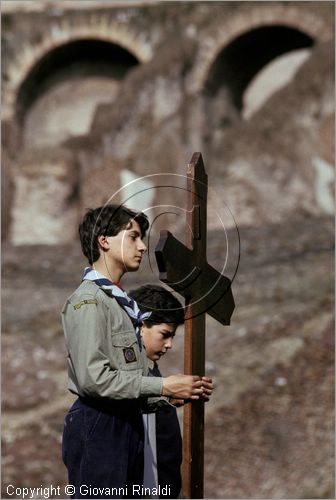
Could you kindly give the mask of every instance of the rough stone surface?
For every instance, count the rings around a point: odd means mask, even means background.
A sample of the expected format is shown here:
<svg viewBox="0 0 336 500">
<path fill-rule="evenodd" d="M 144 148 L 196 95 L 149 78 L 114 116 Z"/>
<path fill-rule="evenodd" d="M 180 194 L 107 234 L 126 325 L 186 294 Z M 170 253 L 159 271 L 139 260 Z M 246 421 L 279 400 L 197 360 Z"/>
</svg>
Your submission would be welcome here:
<svg viewBox="0 0 336 500">
<path fill-rule="evenodd" d="M 19 245 L 39 242 L 49 244 L 72 241 L 77 219 L 78 185 L 79 181 L 73 156 L 69 150 L 39 150 L 38 153 L 31 151 L 20 158 L 20 163 L 16 165 L 14 180 L 15 191 L 12 216 L 13 220 L 11 236 L 12 242 Z M 69 231 L 65 231 L 68 226 Z"/>
<path fill-rule="evenodd" d="M 117 171 L 128 169 L 139 175 L 168 171 L 181 172 L 195 150 L 202 150 L 219 197 L 235 212 L 238 224 L 253 224 L 285 220 L 294 211 L 312 214 L 332 213 L 334 208 L 332 188 L 333 176 L 333 160 L 332 147 L 334 127 L 332 13 L 332 2 L 292 2 L 286 5 L 279 2 L 263 5 L 257 2 L 223 2 L 209 5 L 202 2 L 123 7 L 118 4 L 106 4 L 106 10 L 98 3 L 95 9 L 56 8 L 51 4 L 45 9 L 7 9 L 2 19 L 4 52 L 3 77 L 5 109 L 8 102 L 19 120 L 24 116 L 21 146 L 54 144 L 65 138 L 65 147 L 78 153 L 79 178 L 105 178 L 106 164 L 113 164 L 114 190 L 119 189 Z M 276 72 L 269 80 L 271 95 L 259 110 L 248 120 L 244 120 L 244 110 L 238 110 L 224 81 L 216 95 L 205 95 L 207 80 L 222 60 L 217 57 L 235 37 L 249 33 L 253 37 L 261 29 L 275 25 L 287 26 L 314 42 L 308 59 L 279 91 L 275 92 Z M 118 45 L 141 63 L 122 76 L 117 62 L 113 71 L 119 74 L 117 88 L 113 81 L 113 91 L 107 91 L 104 66 L 101 75 L 96 74 L 94 90 L 84 73 L 90 69 L 90 60 L 67 66 L 57 50 L 86 37 Z M 17 141 L 17 127 L 8 126 L 9 138 L 5 140 L 19 163 L 23 148 L 12 146 Z M 84 187 L 77 202 L 79 211 L 94 199 Z M 40 90 L 34 76 L 42 59 L 46 69 L 41 74 Z M 18 187 L 20 200 L 22 189 L 26 190 L 27 180 L 21 179 Z M 38 164 L 43 153 L 35 149 Z M 233 68 L 239 74 L 246 70 L 238 66 Z M 51 83 L 57 74 L 59 88 Z M 4 234 L 17 234 L 19 227 Z M 91 125 L 90 134 L 80 137 Z M 145 56 L 146 46 L 150 46 L 149 55 Z M 59 126 L 62 115 L 65 126 Z M 179 197 L 171 202 L 179 205 Z M 209 222 L 216 228 L 216 219 Z M 114 101 L 109 104 L 101 104 L 107 100 Z M 282 195 L 285 188 L 286 200 Z"/>
<path fill-rule="evenodd" d="M 62 487 L 68 482 L 60 451 L 63 417 L 73 398 L 66 390 L 66 356 L 59 313 L 65 300 L 80 281 L 85 264 L 77 238 L 77 224 L 86 208 L 102 204 L 115 194 L 114 202 L 123 201 L 122 180 L 156 174 L 157 182 L 150 204 L 164 206 L 165 215 L 159 217 L 149 232 L 148 257 L 139 273 L 124 277 L 127 290 L 146 282 L 159 283 L 153 251 L 160 229 L 169 227 L 180 240 L 184 239 L 185 167 L 194 151 L 202 151 L 209 177 L 208 256 L 210 264 L 232 278 L 236 307 L 230 327 L 224 328 L 207 317 L 206 372 L 215 379 L 216 390 L 206 409 L 205 457 L 205 496 L 212 498 L 334 498 L 334 342 L 333 338 L 334 310 L 334 195 L 332 188 L 334 176 L 334 2 L 157 2 L 124 4 L 115 2 L 78 2 L 27 2 L 20 9 L 17 2 L 6 2 L 2 17 L 3 151 L 2 187 L 3 287 L 3 347 L 2 498 L 9 498 L 5 485 L 38 487 L 50 484 Z M 222 57 L 233 43 L 242 51 L 241 39 L 247 34 L 252 44 L 257 43 L 257 57 L 266 57 L 268 47 L 274 47 L 273 28 L 280 25 L 304 46 L 288 48 L 309 50 L 309 55 L 278 91 L 276 71 L 271 76 L 266 101 L 248 103 L 255 112 L 244 114 L 244 97 L 249 90 L 228 86 L 226 77 L 230 72 L 243 78 L 248 68 L 239 50 L 231 61 Z M 124 62 L 122 76 L 115 65 L 109 69 L 117 77 L 106 105 L 106 67 L 95 75 L 94 90 L 83 77 L 93 72 L 89 60 L 67 61 L 69 44 L 85 40 L 106 42 L 140 63 L 127 71 L 129 59 Z M 162 359 L 162 372 L 168 374 L 183 371 L 183 329 L 179 329 L 174 350 Z M 221 75 L 216 83 L 217 92 L 212 93 L 210 82 L 213 75 Z M 152 220 L 161 213 L 157 207 L 150 212 Z M 53 129 L 63 119 L 65 127 Z"/>
<path fill-rule="evenodd" d="M 332 270 L 334 255 L 333 220 L 327 217 L 310 219 L 299 217 L 286 224 L 265 225 L 261 228 L 241 227 L 242 260 L 233 284 L 236 306 L 231 326 L 223 328 L 209 317 L 207 321 L 206 370 L 215 380 L 216 388 L 211 402 L 207 404 L 205 440 L 205 497 L 213 498 L 334 498 L 333 472 L 334 374 L 334 280 Z M 63 417 L 73 398 L 66 393 L 65 351 L 60 320 L 60 310 L 64 301 L 79 281 L 85 262 L 77 245 L 14 248 L 4 245 L 3 300 L 4 315 L 3 328 L 3 427 L 2 498 L 9 498 L 4 488 L 6 484 L 38 486 L 52 484 L 63 487 L 67 483 L 66 470 L 62 464 L 60 447 Z M 183 369 L 183 329 L 179 329 L 175 342 L 174 350 L 161 360 L 162 372 L 167 375 Z M 219 232 L 213 231 L 209 238 L 209 262 L 219 267 L 224 252 Z M 152 280 L 145 264 L 139 275 L 130 275 L 123 281 L 127 289 Z M 20 289 L 15 286 L 14 275 L 20 275 Z M 225 270 L 232 277 L 234 263 Z M 235 236 L 231 229 L 229 239 Z"/>
</svg>

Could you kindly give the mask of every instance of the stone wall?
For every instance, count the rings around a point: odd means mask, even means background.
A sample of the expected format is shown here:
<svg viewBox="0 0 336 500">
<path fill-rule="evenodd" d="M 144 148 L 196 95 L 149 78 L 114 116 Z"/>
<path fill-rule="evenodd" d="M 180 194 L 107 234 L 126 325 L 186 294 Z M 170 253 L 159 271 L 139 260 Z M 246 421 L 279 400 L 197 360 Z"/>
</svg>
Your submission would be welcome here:
<svg viewBox="0 0 336 500">
<path fill-rule="evenodd" d="M 57 149 L 69 151 L 77 165 L 77 182 L 80 186 L 75 212 L 99 199 L 109 199 L 121 186 L 122 171 L 129 171 L 139 176 L 164 172 L 183 174 L 193 151 L 201 150 L 218 193 L 215 199 L 222 199 L 234 211 L 238 224 L 259 224 L 266 220 L 282 220 L 295 210 L 324 214 L 333 210 L 330 188 L 332 177 L 330 161 L 319 152 L 320 126 L 326 141 L 332 141 L 332 52 L 322 48 L 333 35 L 332 2 L 284 2 L 225 2 L 208 4 L 204 2 L 122 5 L 113 3 L 95 4 L 82 8 L 51 4 L 44 9 L 24 10 L 5 9 L 2 17 L 3 35 L 3 118 L 7 132 L 4 147 L 11 159 L 11 166 L 2 173 L 17 191 L 6 208 L 15 215 L 10 219 L 15 227 L 6 232 L 16 244 L 21 240 L 13 236 L 20 233 L 20 215 L 31 198 L 22 199 L 21 189 L 29 189 L 20 166 L 25 164 L 26 149 L 37 167 L 50 163 L 48 148 L 52 148 L 57 170 Z M 277 73 L 271 69 L 266 87 L 268 98 L 258 104 L 257 97 L 249 105 L 253 112 L 242 108 L 250 82 L 271 61 L 281 57 L 289 75 L 280 88 L 276 87 Z M 184 205 L 177 189 L 174 196 L 156 195 L 155 203 Z M 315 87 L 311 92 L 304 68 L 310 66 L 307 76 L 314 75 Z M 289 57 L 305 49 L 305 58 Z M 31 234 L 29 242 L 38 243 L 38 235 Z M 73 218 L 65 215 L 63 221 L 72 225 Z M 282 190 L 285 181 L 287 196 L 283 202 Z M 45 184 L 37 182 L 35 186 L 39 193 Z M 58 222 L 49 220 L 55 233 Z M 113 180 L 107 186 L 103 181 L 107 176 Z M 89 192 L 85 186 L 86 178 L 90 178 Z M 274 210 L 270 210 L 270 200 L 275 200 Z M 56 234 L 49 241 L 60 241 Z M 43 196 L 51 197 L 47 187 Z M 216 218 L 209 223 L 216 225 Z"/>
<path fill-rule="evenodd" d="M 185 232 L 185 170 L 193 152 L 201 150 L 209 177 L 208 262 L 234 279 L 233 290 L 236 306 L 230 327 L 223 327 L 208 317 L 206 340 L 206 372 L 215 379 L 215 395 L 206 406 L 205 447 L 205 496 L 209 498 L 334 498 L 334 273 L 334 192 L 334 2 L 233 2 L 11 1 L 2 1 L 3 163 L 2 167 L 3 309 L 3 427 L 2 498 L 10 498 L 5 485 L 24 487 L 58 486 L 64 489 L 67 479 L 61 456 L 61 440 L 64 416 L 74 397 L 66 392 L 66 355 L 60 318 L 62 305 L 81 279 L 85 261 L 78 242 L 77 224 L 86 208 L 112 201 L 147 211 L 153 224 L 146 256 L 139 271 L 122 279 L 126 290 L 147 282 L 159 283 L 153 252 L 160 228 L 171 229 L 181 241 Z M 160 367 L 165 375 L 183 371 L 183 328 L 174 339 L 175 346 Z"/>
</svg>

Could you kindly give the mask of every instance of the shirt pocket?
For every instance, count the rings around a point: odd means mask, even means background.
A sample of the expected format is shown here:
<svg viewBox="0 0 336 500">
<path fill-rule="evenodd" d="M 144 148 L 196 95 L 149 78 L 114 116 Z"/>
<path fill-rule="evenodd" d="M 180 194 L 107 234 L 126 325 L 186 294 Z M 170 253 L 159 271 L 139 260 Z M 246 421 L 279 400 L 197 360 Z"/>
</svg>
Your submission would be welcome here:
<svg viewBox="0 0 336 500">
<path fill-rule="evenodd" d="M 112 344 L 118 363 L 123 370 L 130 370 L 142 368 L 141 357 L 138 342 L 135 333 L 128 331 L 123 332 L 119 332 L 112 335 Z"/>
</svg>

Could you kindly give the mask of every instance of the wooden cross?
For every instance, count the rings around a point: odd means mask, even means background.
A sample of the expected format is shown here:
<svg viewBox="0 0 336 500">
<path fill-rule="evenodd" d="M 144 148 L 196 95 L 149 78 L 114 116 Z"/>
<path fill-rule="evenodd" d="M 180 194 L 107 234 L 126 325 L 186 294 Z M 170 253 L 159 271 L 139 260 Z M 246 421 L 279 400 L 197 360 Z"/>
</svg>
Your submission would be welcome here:
<svg viewBox="0 0 336 500">
<path fill-rule="evenodd" d="M 220 273 L 207 263 L 206 241 L 207 237 L 207 176 L 204 167 L 201 153 L 194 153 L 187 169 L 187 187 L 188 197 L 186 223 L 186 246 L 179 241 L 168 231 L 160 231 L 160 238 L 155 250 L 160 280 L 185 297 L 186 312 L 185 333 L 184 368 L 185 373 L 203 376 L 205 372 L 205 313 L 209 314 L 222 324 L 229 325 L 231 316 L 235 306 L 231 289 L 231 281 Z M 184 498 L 204 498 L 204 401 L 197 401 L 184 406 L 183 433 L 183 464 L 182 469 Z"/>
</svg>

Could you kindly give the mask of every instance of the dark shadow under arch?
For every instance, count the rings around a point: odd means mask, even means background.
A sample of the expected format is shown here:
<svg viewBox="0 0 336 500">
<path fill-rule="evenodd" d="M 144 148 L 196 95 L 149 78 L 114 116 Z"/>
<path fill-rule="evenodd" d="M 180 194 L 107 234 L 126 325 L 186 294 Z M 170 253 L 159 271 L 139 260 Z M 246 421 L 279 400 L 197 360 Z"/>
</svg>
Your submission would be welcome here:
<svg viewBox="0 0 336 500">
<path fill-rule="evenodd" d="M 127 50 L 118 45 L 113 43 L 95 39 L 83 39 L 70 42 L 53 49 L 44 55 L 35 65 L 22 83 L 18 92 L 16 107 L 16 116 L 21 124 L 27 111 L 37 98 L 58 82 L 67 79 L 76 78 L 82 76 L 105 76 L 117 79 L 122 79 L 129 69 L 139 64 L 138 59 Z"/>
<path fill-rule="evenodd" d="M 215 96 L 221 88 L 225 87 L 228 92 L 235 107 L 240 112 L 243 106 L 243 94 L 248 85 L 253 78 L 264 66 L 277 57 L 285 53 L 299 49 L 310 47 L 314 44 L 314 40 L 308 35 L 297 29 L 291 27 L 280 25 L 269 25 L 254 29 L 244 33 L 236 38 L 220 51 L 210 69 L 208 77 L 204 87 L 204 94 L 207 96 Z"/>
</svg>

